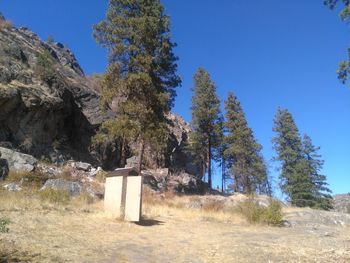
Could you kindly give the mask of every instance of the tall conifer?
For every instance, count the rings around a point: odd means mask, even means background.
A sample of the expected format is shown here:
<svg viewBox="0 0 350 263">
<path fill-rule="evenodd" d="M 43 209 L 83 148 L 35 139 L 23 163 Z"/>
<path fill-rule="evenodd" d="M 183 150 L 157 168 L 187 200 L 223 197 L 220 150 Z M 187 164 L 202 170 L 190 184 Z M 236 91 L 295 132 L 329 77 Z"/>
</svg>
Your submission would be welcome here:
<svg viewBox="0 0 350 263">
<path fill-rule="evenodd" d="M 277 153 L 277 157 L 275 159 L 281 162 L 281 167 L 280 182 L 282 190 L 288 197 L 292 204 L 301 207 L 307 206 L 329 210 L 332 206 L 332 197 L 329 195 L 330 191 L 327 187 L 326 177 L 319 173 L 323 165 L 323 161 L 319 159 L 321 156 L 317 153 L 318 149 L 313 145 L 310 137 L 306 135 L 302 141 L 297 127 L 291 114 L 287 109 L 278 109 L 277 113 L 274 120 L 275 125 L 273 130 L 277 133 L 277 137 L 273 138 L 274 147 Z"/>
<path fill-rule="evenodd" d="M 225 126 L 227 132 L 225 139 L 226 148 L 224 152 L 226 162 L 234 181 L 234 191 L 238 191 L 246 193 L 251 193 L 257 191 L 264 193 L 270 193 L 271 190 L 268 182 L 267 169 L 261 154 L 261 145 L 256 142 L 252 131 L 248 126 L 243 110 L 237 98 L 230 92 L 226 101 L 225 102 L 226 119 Z"/>
<path fill-rule="evenodd" d="M 145 143 L 151 141 L 156 144 L 165 135 L 166 125 L 165 113 L 171 109 L 176 95 L 175 89 L 181 82 L 179 77 L 176 73 L 177 67 L 176 63 L 177 58 L 172 51 L 175 45 L 170 39 L 170 18 L 164 14 L 164 9 L 159 0 L 110 0 L 106 18 L 94 27 L 94 34 L 96 41 L 109 50 L 109 66 L 103 82 L 102 100 L 104 104 L 110 104 L 113 100 L 117 105 L 117 119 L 108 122 L 103 127 L 112 136 L 130 140 L 137 138 L 139 145 L 139 170 L 141 170 Z"/>
<path fill-rule="evenodd" d="M 307 135 L 304 135 L 303 140 L 303 149 L 304 155 L 307 165 L 308 171 L 313 187 L 312 191 L 313 199 L 313 207 L 320 208 L 325 210 L 329 210 L 333 208 L 333 199 L 331 195 L 332 191 L 328 187 L 326 180 L 326 176 L 321 174 L 320 173 L 323 167 L 324 163 L 325 162 L 321 159 L 321 155 L 317 152 L 320 150 L 320 147 L 315 147 L 312 142 L 311 138 Z"/>
<path fill-rule="evenodd" d="M 219 158 L 219 146 L 221 145 L 222 137 L 222 117 L 220 111 L 220 101 L 216 93 L 216 87 L 207 71 L 203 68 L 199 68 L 194 77 L 194 86 L 193 90 L 194 94 L 192 98 L 192 120 L 191 124 L 193 132 L 191 133 L 190 140 L 191 141 L 190 148 L 194 155 L 197 156 L 197 160 L 202 164 L 204 173 L 207 169 L 208 175 L 208 182 L 210 189 L 212 186 L 212 160 Z"/>
</svg>

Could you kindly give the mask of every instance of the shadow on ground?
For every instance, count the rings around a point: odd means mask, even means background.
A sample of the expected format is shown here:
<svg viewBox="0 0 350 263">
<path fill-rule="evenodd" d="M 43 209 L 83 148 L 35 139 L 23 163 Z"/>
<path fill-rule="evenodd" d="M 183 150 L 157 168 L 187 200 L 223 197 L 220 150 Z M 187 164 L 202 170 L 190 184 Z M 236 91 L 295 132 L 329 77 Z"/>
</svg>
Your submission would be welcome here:
<svg viewBox="0 0 350 263">
<path fill-rule="evenodd" d="M 151 219 L 141 219 L 141 221 L 137 222 L 135 222 L 136 225 L 149 227 L 150 226 L 162 225 L 165 223 L 162 221 Z"/>
</svg>

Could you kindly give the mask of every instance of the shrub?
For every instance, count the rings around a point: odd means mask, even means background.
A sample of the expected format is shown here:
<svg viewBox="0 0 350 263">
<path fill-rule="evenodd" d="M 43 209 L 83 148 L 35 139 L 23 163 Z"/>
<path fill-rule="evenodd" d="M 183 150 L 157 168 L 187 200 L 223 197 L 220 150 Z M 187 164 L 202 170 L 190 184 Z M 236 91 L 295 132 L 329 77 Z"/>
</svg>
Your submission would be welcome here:
<svg viewBox="0 0 350 263">
<path fill-rule="evenodd" d="M 279 225 L 282 223 L 283 217 L 282 208 L 280 202 L 276 200 L 272 199 L 270 199 L 270 203 L 269 203 L 268 207 L 265 208 L 263 212 L 263 222 L 267 223 L 269 225 Z"/>
<path fill-rule="evenodd" d="M 13 26 L 12 22 L 7 20 L 4 20 L 0 19 L 0 30 L 3 29 L 11 29 Z"/>
<path fill-rule="evenodd" d="M 56 71 L 54 67 L 55 66 L 55 62 L 51 54 L 47 49 L 43 53 L 39 53 L 37 57 L 36 70 L 36 72 L 39 76 L 41 80 L 45 82 L 50 86 L 52 86 L 55 81 L 57 81 L 57 75 Z"/>
<path fill-rule="evenodd" d="M 224 203 L 222 201 L 216 200 L 209 200 L 209 201 L 204 203 L 202 207 L 202 209 L 208 211 L 212 211 L 216 212 L 221 211 L 224 209 Z"/>
<path fill-rule="evenodd" d="M 93 204 L 94 200 L 94 198 L 87 192 L 83 192 L 81 193 L 75 198 L 75 202 L 79 204 L 88 205 Z"/>
<path fill-rule="evenodd" d="M 34 172 L 14 171 L 10 171 L 7 177 L 6 176 L 6 181 L 18 183 L 21 183 L 22 186 L 27 187 L 32 187 L 37 188 L 41 187 L 45 183 L 48 178 L 47 176 L 39 172 Z"/>
<path fill-rule="evenodd" d="M 348 205 L 346 210 L 348 210 L 346 212 L 350 214 L 350 205 Z"/>
<path fill-rule="evenodd" d="M 48 188 L 39 192 L 39 196 L 42 201 L 47 201 L 51 203 L 59 205 L 63 205 L 68 203 L 70 199 L 69 193 L 67 191 L 63 190 L 54 189 L 50 188 Z"/>
<path fill-rule="evenodd" d="M 7 233 L 9 232 L 9 228 L 7 226 L 10 224 L 10 220 L 6 218 L 0 218 L 0 233 Z"/>
<path fill-rule="evenodd" d="M 103 171 L 99 171 L 96 175 L 96 180 L 101 183 L 105 183 L 107 172 Z"/>
<path fill-rule="evenodd" d="M 264 223 L 270 225 L 280 225 L 283 219 L 282 208 L 280 204 L 277 200 L 270 199 L 269 204 L 267 207 L 260 205 L 259 202 L 254 199 L 254 197 L 250 197 L 242 203 L 239 207 L 240 211 L 249 223 L 254 223 L 252 224 L 260 223 Z"/>
</svg>

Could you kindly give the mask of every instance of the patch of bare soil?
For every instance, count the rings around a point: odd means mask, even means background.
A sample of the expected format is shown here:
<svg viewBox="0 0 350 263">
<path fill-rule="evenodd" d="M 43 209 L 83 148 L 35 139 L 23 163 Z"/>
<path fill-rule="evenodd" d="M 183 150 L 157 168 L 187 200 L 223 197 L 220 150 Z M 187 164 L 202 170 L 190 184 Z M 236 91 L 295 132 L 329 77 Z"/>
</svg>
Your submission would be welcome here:
<svg viewBox="0 0 350 263">
<path fill-rule="evenodd" d="M 5 217 L 11 220 L 9 233 L 0 235 L 0 262 L 46 262 L 152 262 L 156 263 L 177 262 L 199 263 L 220 262 L 344 262 L 350 262 L 350 218 L 344 214 L 317 211 L 309 209 L 301 209 L 285 208 L 285 218 L 292 223 L 292 227 L 273 227 L 258 225 L 249 225 L 238 215 L 212 211 L 179 207 L 172 207 L 156 204 L 149 204 L 144 206 L 144 219 L 139 224 L 122 222 L 105 216 L 102 210 L 102 204 L 96 204 L 87 208 L 35 206 L 30 209 L 0 205 L 0 217 Z"/>
</svg>

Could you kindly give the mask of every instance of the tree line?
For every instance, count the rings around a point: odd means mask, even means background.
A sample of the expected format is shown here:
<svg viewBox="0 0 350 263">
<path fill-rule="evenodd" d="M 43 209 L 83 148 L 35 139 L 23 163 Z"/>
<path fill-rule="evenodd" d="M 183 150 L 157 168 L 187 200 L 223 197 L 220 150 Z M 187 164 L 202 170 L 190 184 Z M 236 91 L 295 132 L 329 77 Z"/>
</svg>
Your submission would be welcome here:
<svg viewBox="0 0 350 263">
<path fill-rule="evenodd" d="M 109 51 L 109 65 L 102 82 L 102 103 L 106 108 L 112 103 L 116 104 L 116 118 L 103 124 L 101 128 L 110 138 L 122 138 L 123 146 L 130 141 L 138 141 L 139 170 L 142 169 L 144 150 L 146 143 L 155 149 L 165 141 L 167 130 L 166 114 L 172 109 L 176 94 L 176 87 L 181 86 L 181 80 L 177 72 L 177 58 L 173 51 L 176 44 L 171 40 L 170 19 L 165 13 L 160 0 L 110 0 L 105 19 L 94 26 L 94 38 Z M 212 188 L 212 162 L 221 163 L 223 177 L 233 178 L 233 191 L 249 194 L 253 193 L 272 194 L 272 188 L 266 163 L 262 155 L 262 147 L 255 138 L 252 130 L 248 125 L 242 106 L 235 95 L 231 91 L 224 102 L 225 113 L 221 112 L 221 103 L 216 92 L 216 87 L 209 74 L 205 69 L 199 68 L 194 77 L 192 104 L 192 131 L 190 135 L 188 148 L 197 163 L 203 167 L 202 178 L 207 172 L 209 188 Z M 326 182 L 326 177 L 320 174 L 323 162 L 309 136 L 301 138 L 292 116 L 287 110 L 279 109 L 276 115 L 274 129 L 276 136 L 273 141 L 277 154 L 276 158 L 281 164 L 280 181 L 281 189 L 292 203 L 299 206 L 309 206 L 327 209 L 331 208 L 331 197 Z"/>
<path fill-rule="evenodd" d="M 222 167 L 222 180 L 228 174 L 233 181 L 232 191 L 248 194 L 256 193 L 272 195 L 272 187 L 266 163 L 261 153 L 262 147 L 255 138 L 252 130 L 248 125 L 242 106 L 236 96 L 230 90 L 224 103 L 225 112 L 223 115 L 220 109 L 220 101 L 216 92 L 216 87 L 209 74 L 206 70 L 200 67 L 194 77 L 194 84 L 192 102 L 192 132 L 190 136 L 190 142 L 189 149 L 203 166 L 203 171 L 207 173 L 209 187 L 212 188 L 212 162 L 217 161 Z M 281 189 L 293 205 L 314 207 L 328 210 L 332 208 L 332 201 L 331 192 L 327 186 L 326 177 L 321 173 L 324 162 L 318 152 L 319 148 L 313 145 L 311 138 L 307 135 L 301 137 L 292 115 L 288 110 L 279 108 L 274 119 L 274 125 L 273 130 L 275 134 L 273 141 L 274 148 L 277 154 L 274 159 L 281 163 L 279 180 Z"/>
</svg>

